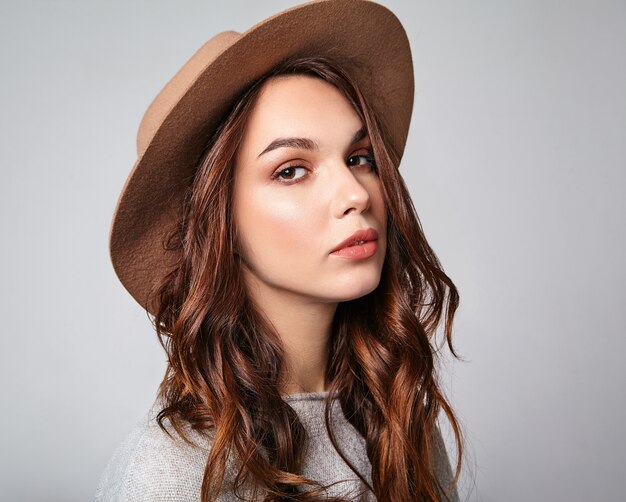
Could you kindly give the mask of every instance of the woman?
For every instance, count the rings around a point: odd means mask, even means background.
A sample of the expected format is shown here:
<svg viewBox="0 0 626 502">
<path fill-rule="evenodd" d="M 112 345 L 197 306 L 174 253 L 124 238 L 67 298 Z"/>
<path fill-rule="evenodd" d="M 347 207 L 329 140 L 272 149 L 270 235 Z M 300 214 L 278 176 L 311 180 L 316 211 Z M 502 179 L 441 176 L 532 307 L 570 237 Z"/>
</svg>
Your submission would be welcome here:
<svg viewBox="0 0 626 502">
<path fill-rule="evenodd" d="M 154 415 L 129 436 L 106 468 L 96 500 L 385 500 L 453 500 L 457 498 L 453 477 L 435 420 L 443 409 L 456 435 L 460 459 L 461 444 L 457 422 L 436 381 L 434 332 L 445 316 L 445 336 L 451 349 L 451 324 L 458 301 L 457 291 L 427 243 L 398 169 L 409 125 L 413 92 L 411 56 L 405 33 L 396 17 L 382 6 L 361 0 L 330 0 L 302 5 L 266 20 L 242 35 L 224 32 L 207 43 L 166 86 L 147 111 L 139 131 L 139 158 L 120 197 L 112 228 L 111 253 L 116 272 L 131 294 L 154 316 L 156 329 L 169 358 Z"/>
</svg>

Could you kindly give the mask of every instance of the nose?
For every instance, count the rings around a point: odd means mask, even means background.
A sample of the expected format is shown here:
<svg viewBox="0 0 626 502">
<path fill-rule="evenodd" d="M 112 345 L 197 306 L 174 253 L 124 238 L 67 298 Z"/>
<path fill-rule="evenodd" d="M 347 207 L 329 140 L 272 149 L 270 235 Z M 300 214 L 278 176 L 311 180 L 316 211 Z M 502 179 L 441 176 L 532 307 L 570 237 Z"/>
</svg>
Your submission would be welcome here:
<svg viewBox="0 0 626 502">
<path fill-rule="evenodd" d="M 336 218 L 341 218 L 353 212 L 358 214 L 366 212 L 370 206 L 371 200 L 369 191 L 367 187 L 352 170 L 344 162 L 332 171 L 332 184 L 333 190 L 331 191 L 333 208 L 333 213 Z"/>
</svg>

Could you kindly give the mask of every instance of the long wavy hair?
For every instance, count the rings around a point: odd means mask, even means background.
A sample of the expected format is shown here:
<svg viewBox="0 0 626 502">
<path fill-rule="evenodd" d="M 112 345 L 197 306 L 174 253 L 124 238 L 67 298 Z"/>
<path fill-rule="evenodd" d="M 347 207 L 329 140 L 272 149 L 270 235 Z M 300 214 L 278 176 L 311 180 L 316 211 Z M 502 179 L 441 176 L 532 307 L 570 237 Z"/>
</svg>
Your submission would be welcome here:
<svg viewBox="0 0 626 502">
<path fill-rule="evenodd" d="M 434 469 L 436 419 L 442 410 L 447 417 L 457 444 L 455 484 L 461 468 L 462 442 L 459 425 L 437 382 L 437 354 L 444 340 L 453 354 L 452 326 L 459 299 L 457 289 L 444 271 L 424 235 L 408 191 L 398 171 L 399 158 L 355 82 L 340 66 L 326 58 L 289 59 L 259 80 L 241 96 L 210 139 L 189 190 L 181 220 L 173 230 L 166 245 L 180 257 L 174 269 L 164 279 L 156 295 L 155 328 L 168 357 L 167 369 L 158 394 L 163 407 L 158 415 L 158 422 L 167 433 L 166 419 L 187 442 L 189 427 L 211 439 L 201 492 L 202 502 L 215 501 L 223 487 L 231 460 L 237 466 L 232 487 L 240 495 L 252 486 L 254 500 L 279 501 L 345 500 L 325 498 L 323 486 L 301 475 L 307 434 L 296 413 L 281 396 L 279 386 L 285 365 L 280 337 L 254 306 L 244 285 L 232 210 L 233 163 L 249 116 L 264 81 L 277 75 L 308 74 L 334 85 L 349 100 L 368 130 L 388 212 L 387 251 L 379 286 L 366 296 L 339 304 L 333 322 L 330 352 L 326 373 L 327 391 L 325 418 L 330 439 L 341 456 L 379 500 L 445 500 L 453 487 L 440 487 Z M 365 438 L 367 455 L 372 467 L 371 484 L 350 463 L 338 446 L 332 431 L 332 400 L 337 398 L 348 422 Z M 443 319 L 443 338 L 435 336 Z"/>
</svg>

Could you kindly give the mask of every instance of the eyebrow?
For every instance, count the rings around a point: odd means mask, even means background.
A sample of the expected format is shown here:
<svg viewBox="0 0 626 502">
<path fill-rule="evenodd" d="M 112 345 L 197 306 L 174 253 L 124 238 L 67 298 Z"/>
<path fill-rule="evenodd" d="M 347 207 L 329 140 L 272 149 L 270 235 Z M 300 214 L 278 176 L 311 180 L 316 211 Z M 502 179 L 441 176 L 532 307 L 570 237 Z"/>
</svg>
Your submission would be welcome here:
<svg viewBox="0 0 626 502">
<path fill-rule="evenodd" d="M 366 126 L 362 126 L 355 134 L 352 139 L 351 145 L 353 145 L 358 142 L 360 141 L 368 135 L 367 127 Z"/>
<path fill-rule="evenodd" d="M 319 145 L 314 141 L 308 138 L 296 137 L 291 137 L 287 138 L 278 138 L 273 141 L 256 157 L 259 158 L 263 155 L 273 150 L 280 148 L 294 148 L 304 150 L 319 150 Z M 363 126 L 355 133 L 351 141 L 351 146 L 363 139 L 368 134 L 366 126 Z"/>
</svg>

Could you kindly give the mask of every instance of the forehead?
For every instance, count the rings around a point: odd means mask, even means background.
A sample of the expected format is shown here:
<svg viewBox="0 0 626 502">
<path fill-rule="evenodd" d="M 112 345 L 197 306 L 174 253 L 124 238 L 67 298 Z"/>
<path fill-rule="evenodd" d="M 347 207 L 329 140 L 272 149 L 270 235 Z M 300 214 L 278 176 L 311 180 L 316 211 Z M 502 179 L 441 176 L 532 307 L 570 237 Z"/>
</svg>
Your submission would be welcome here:
<svg viewBox="0 0 626 502">
<path fill-rule="evenodd" d="M 247 123 L 246 128 L 245 139 L 254 143 L 271 141 L 279 137 L 305 137 L 317 140 L 329 139 L 333 136 L 344 135 L 351 137 L 362 125 L 361 119 L 347 98 L 335 87 L 319 78 L 306 75 L 275 76 L 264 83 Z"/>
</svg>

